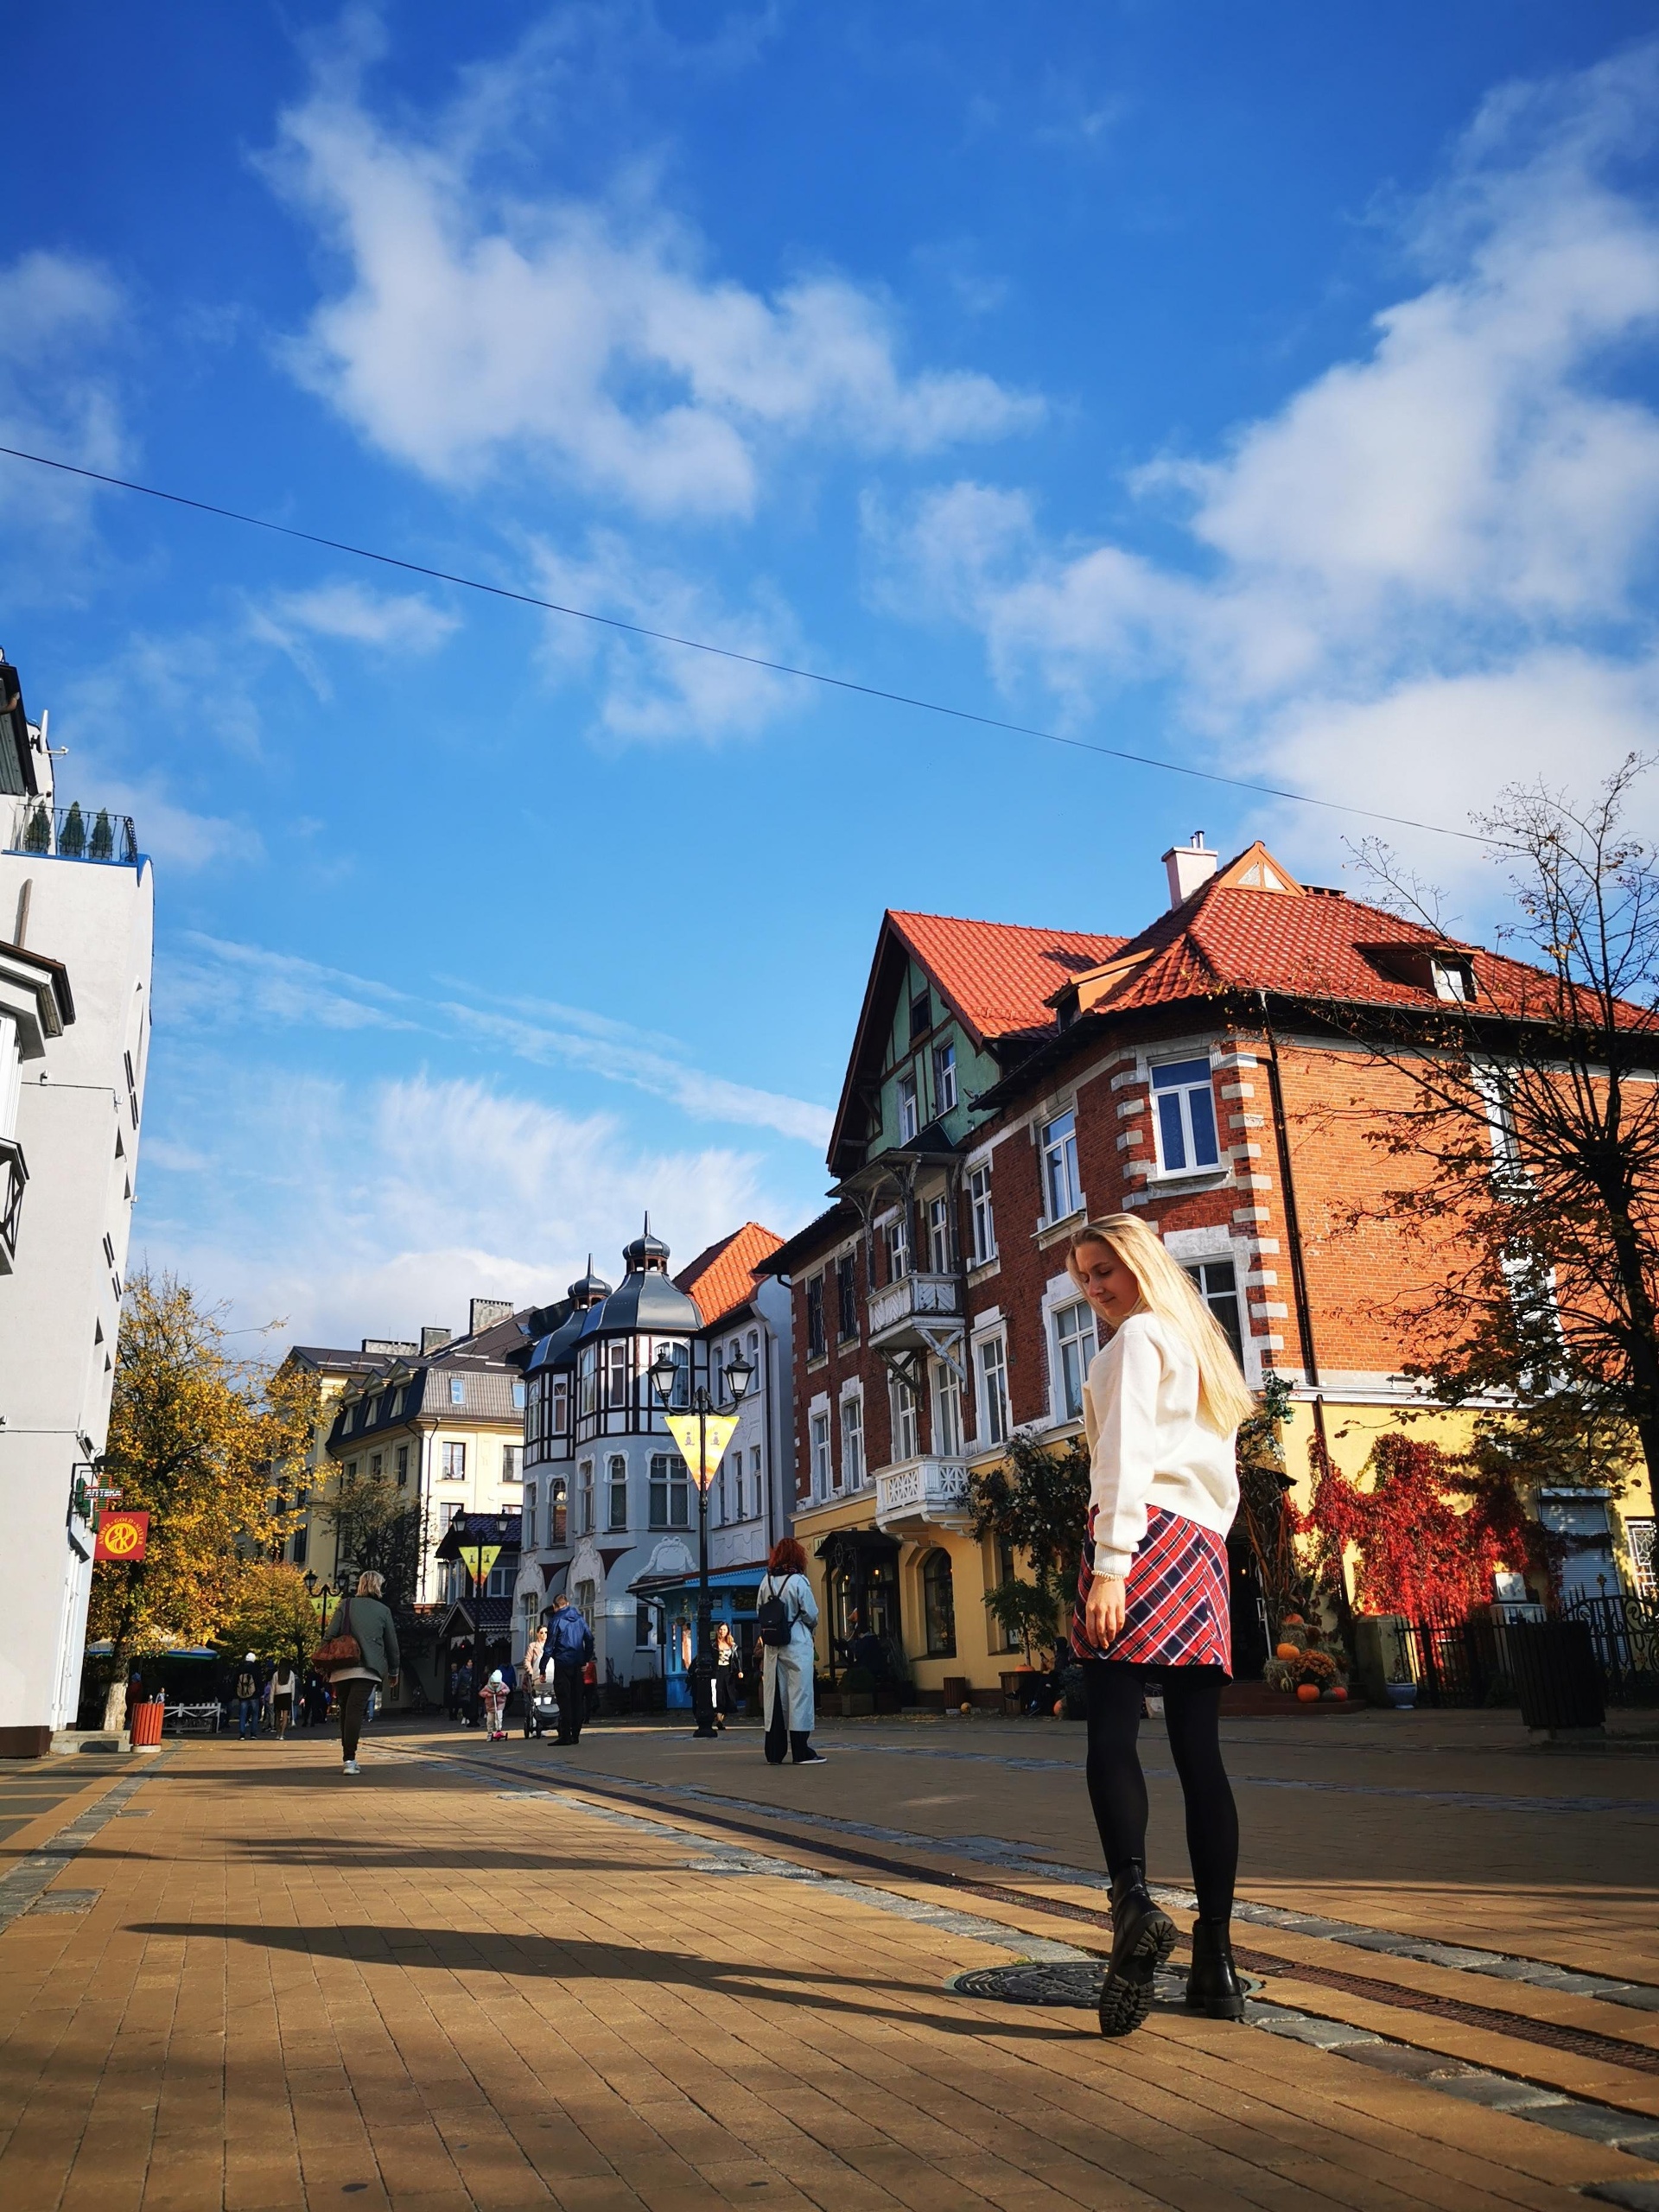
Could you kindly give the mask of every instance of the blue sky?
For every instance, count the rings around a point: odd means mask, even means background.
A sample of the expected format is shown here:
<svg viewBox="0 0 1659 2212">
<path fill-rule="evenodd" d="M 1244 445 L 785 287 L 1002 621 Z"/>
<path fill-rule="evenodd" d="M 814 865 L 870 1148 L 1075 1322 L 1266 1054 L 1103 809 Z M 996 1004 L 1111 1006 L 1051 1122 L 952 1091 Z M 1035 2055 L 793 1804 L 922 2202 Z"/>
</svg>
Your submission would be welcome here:
<svg viewBox="0 0 1659 2212">
<path fill-rule="evenodd" d="M 69 1 L 13 24 L 0 304 L 0 440 L 632 620 L 1345 803 L 1459 824 L 1510 775 L 1587 779 L 1656 734 L 1659 49 L 1637 5 L 988 4 L 338 10 L 182 0 L 156 12 Z M 1198 824 L 1224 849 L 1262 833 L 1314 880 L 1338 881 L 1366 825 L 649 645 L 0 461 L 1 639 L 62 745 L 62 796 L 130 805 L 157 868 L 157 1025 L 135 1248 L 257 1321 L 332 1340 L 460 1321 L 468 1294 L 554 1295 L 593 1249 L 608 1268 L 645 1204 L 681 1256 L 748 1215 L 792 1229 L 823 1192 L 823 1140 L 884 905 L 1103 930 L 1135 929 L 1161 903 L 1160 850 Z M 1477 929 L 1497 896 L 1476 848 L 1408 834 L 1399 842 Z"/>
</svg>

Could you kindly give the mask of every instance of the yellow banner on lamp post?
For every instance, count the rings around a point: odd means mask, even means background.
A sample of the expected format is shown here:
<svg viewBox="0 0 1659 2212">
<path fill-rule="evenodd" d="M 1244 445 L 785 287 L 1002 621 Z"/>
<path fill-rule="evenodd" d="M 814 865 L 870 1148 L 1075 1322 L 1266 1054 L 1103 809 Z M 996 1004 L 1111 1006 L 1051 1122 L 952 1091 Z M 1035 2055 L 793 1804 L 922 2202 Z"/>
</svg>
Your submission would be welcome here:
<svg viewBox="0 0 1659 2212">
<path fill-rule="evenodd" d="M 738 1415 L 727 1414 L 700 1416 L 695 1414 L 670 1413 L 665 1415 L 666 1425 L 700 1488 L 707 1491 L 738 1425 Z M 704 1464 L 698 1465 L 699 1426 L 702 1428 Z"/>
<path fill-rule="evenodd" d="M 481 1590 L 502 1548 L 500 1543 L 479 1545 L 464 1545 L 461 1548 L 463 1560 L 469 1566 L 474 1576 L 475 1588 Z"/>
</svg>

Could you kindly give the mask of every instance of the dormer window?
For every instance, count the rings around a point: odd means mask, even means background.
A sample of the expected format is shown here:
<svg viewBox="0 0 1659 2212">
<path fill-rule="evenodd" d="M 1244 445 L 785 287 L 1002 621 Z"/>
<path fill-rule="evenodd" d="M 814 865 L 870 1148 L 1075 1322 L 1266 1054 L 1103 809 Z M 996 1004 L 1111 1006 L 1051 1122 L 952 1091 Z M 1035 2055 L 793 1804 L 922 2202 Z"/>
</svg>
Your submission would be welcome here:
<svg viewBox="0 0 1659 2212">
<path fill-rule="evenodd" d="M 1447 1002 L 1471 1003 L 1478 995 L 1472 965 L 1469 961 L 1441 957 L 1430 960 L 1430 969 L 1433 986 L 1437 999 Z"/>
<path fill-rule="evenodd" d="M 931 995 L 927 990 L 924 990 L 912 999 L 910 1007 L 910 1040 L 912 1045 L 925 1036 L 931 1026 Z"/>
</svg>

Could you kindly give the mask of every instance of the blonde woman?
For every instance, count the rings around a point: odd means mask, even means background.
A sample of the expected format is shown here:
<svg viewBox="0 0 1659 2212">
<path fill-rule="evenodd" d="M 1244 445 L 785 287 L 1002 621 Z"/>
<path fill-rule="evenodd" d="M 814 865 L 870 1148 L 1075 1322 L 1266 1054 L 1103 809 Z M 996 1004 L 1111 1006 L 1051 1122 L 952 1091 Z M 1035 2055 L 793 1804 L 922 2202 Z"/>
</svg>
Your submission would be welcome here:
<svg viewBox="0 0 1659 2212">
<path fill-rule="evenodd" d="M 355 1777 L 359 1771 L 357 1756 L 362 1727 L 374 1690 L 397 1687 L 401 1656 L 392 1613 L 383 1601 L 384 1578 L 378 1572 L 367 1569 L 358 1576 L 354 1596 L 343 1597 L 327 1628 L 327 1639 L 350 1636 L 359 1644 L 359 1658 L 350 1664 L 329 1668 L 328 1681 L 337 1695 L 340 1716 L 343 1774 Z"/>
<path fill-rule="evenodd" d="M 1229 1933 L 1238 1848 L 1237 1815 L 1219 1750 L 1218 1704 L 1231 1668 L 1226 1536 L 1238 1504 L 1234 1438 L 1252 1402 L 1225 1335 L 1154 1230 L 1140 1217 L 1116 1214 L 1087 1224 L 1071 1238 L 1067 1268 L 1099 1320 L 1102 1347 L 1090 1365 L 1084 1412 L 1091 1458 L 1090 1503 L 1071 1638 L 1084 1673 L 1088 1726 L 1087 1783 L 1111 1879 L 1114 1944 L 1099 2008 L 1102 2033 L 1120 2037 L 1141 2024 L 1150 2007 L 1155 1970 L 1173 1948 L 1177 1931 L 1146 1887 L 1147 1790 L 1135 1746 L 1148 1669 L 1161 1675 L 1166 1726 L 1185 1802 L 1187 1844 L 1198 1905 L 1186 2005 L 1215 2018 L 1242 2018 L 1243 2007 Z"/>
</svg>

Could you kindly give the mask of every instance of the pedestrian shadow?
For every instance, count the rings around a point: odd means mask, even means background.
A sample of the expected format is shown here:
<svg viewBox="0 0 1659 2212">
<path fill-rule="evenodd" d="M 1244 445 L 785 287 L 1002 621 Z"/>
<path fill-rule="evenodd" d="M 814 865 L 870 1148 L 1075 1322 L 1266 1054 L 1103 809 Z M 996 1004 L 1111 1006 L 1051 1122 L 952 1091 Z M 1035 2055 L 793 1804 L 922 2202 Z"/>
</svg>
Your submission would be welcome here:
<svg viewBox="0 0 1659 2212">
<path fill-rule="evenodd" d="M 440 1870 L 473 1868 L 507 1872 L 581 1872 L 614 1877 L 618 1871 L 615 1860 L 492 1845 L 477 1847 L 403 1846 L 380 1840 L 321 1836 L 267 1838 L 229 1837 L 225 1841 L 255 1865 L 302 1869 L 324 1866 L 376 1869 L 388 1868 Z"/>
<path fill-rule="evenodd" d="M 841 1974 L 768 1962 L 717 1961 L 687 1954 L 541 1935 L 448 1928 L 306 1927 L 185 1921 L 126 1923 L 124 1933 L 168 1938 L 213 1939 L 359 1965 L 538 1978 L 566 1981 L 640 1982 L 718 1993 L 746 2005 L 760 1999 L 799 2005 L 812 2011 L 899 2021 L 952 2035 L 982 2037 L 988 2033 L 1033 2041 L 1094 2031 L 1091 2016 L 1085 2030 L 1071 2008 L 1044 2008 L 1046 2018 L 986 2021 L 936 2009 L 861 2001 L 852 1992 L 893 1993 L 904 1986 L 890 1977 Z"/>
</svg>

